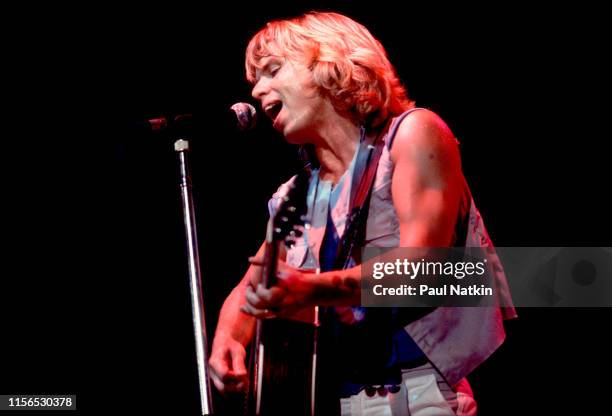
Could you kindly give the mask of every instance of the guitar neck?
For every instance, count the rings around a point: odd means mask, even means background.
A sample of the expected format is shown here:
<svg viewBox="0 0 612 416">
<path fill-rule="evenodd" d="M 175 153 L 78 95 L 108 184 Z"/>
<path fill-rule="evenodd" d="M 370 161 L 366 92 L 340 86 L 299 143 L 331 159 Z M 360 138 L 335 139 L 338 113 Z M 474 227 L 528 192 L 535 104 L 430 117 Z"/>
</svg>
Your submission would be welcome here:
<svg viewBox="0 0 612 416">
<path fill-rule="evenodd" d="M 264 256 L 264 260 L 262 270 L 262 285 L 266 288 L 276 285 L 277 281 L 276 275 L 277 269 L 278 258 L 280 251 L 280 241 L 274 240 L 273 223 L 270 219 L 268 223 L 266 237 Z"/>
</svg>

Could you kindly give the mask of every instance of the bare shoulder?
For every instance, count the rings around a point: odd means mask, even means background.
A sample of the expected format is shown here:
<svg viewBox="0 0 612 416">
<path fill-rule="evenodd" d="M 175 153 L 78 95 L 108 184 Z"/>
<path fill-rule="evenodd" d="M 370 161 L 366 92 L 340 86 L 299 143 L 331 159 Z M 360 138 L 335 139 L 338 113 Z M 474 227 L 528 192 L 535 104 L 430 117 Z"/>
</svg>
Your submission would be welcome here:
<svg viewBox="0 0 612 416">
<path fill-rule="evenodd" d="M 420 150 L 441 151 L 455 149 L 457 143 L 452 132 L 445 122 L 435 113 L 427 109 L 422 109 L 411 113 L 402 120 L 393 143 L 392 151 L 392 155 L 410 150 Z"/>
<path fill-rule="evenodd" d="M 460 170 L 460 161 L 457 142 L 453 133 L 444 121 L 435 113 L 426 109 L 413 112 L 403 119 L 399 127 L 392 146 L 390 156 L 394 163 L 409 163 L 431 174 L 441 171 L 453 171 Z"/>
</svg>

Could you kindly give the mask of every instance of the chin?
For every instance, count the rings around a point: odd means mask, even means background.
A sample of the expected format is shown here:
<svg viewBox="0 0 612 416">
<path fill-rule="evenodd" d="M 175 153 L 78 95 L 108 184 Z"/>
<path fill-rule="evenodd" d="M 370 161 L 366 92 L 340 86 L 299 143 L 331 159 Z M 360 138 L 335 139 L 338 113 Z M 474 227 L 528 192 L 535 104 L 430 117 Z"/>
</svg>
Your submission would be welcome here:
<svg viewBox="0 0 612 416">
<path fill-rule="evenodd" d="M 309 137 L 312 137 L 308 133 L 308 129 L 301 128 L 300 129 L 301 125 L 297 125 L 294 121 L 294 123 L 289 123 L 281 126 L 281 131 L 286 141 L 291 144 L 296 145 L 302 145 L 310 143 Z"/>
<path fill-rule="evenodd" d="M 306 137 L 295 132 L 287 129 L 284 129 L 283 134 L 284 137 L 287 142 L 294 145 L 302 145 L 307 144 L 310 142 L 309 141 Z"/>
</svg>

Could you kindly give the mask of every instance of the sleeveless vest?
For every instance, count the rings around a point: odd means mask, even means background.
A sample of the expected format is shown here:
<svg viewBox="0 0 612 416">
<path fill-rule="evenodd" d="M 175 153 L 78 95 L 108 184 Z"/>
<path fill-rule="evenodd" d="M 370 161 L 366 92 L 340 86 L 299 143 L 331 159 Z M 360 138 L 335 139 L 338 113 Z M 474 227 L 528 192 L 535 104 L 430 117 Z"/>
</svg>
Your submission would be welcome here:
<svg viewBox="0 0 612 416">
<path fill-rule="evenodd" d="M 393 322 L 387 322 L 391 336 L 397 324 L 413 340 L 430 362 L 436 367 L 451 386 L 455 384 L 477 367 L 500 346 L 505 337 L 503 320 L 513 318 L 516 314 L 513 307 L 439 307 L 422 317 L 411 322 L 401 322 L 401 313 L 392 312 Z M 330 181 L 319 180 L 319 169 L 313 169 L 307 195 L 308 217 L 311 222 L 304 234 L 287 253 L 286 263 L 294 267 L 312 269 L 319 267 L 319 256 L 330 209 L 332 221 L 339 235 L 343 234 L 349 207 L 352 177 L 358 149 L 348 169 L 334 187 Z M 369 207 L 364 246 L 390 248 L 399 246 L 399 223 L 392 200 L 391 185 L 394 165 L 390 157 L 390 149 L 401 120 L 419 108 L 406 111 L 394 120 L 384 138 L 385 144 L 376 173 Z M 487 232 L 480 214 L 475 205 L 468 186 L 464 179 L 464 189 L 456 224 L 454 247 L 480 247 L 486 250 L 488 271 L 493 277 L 500 305 L 512 305 L 510 294 L 503 268 Z M 372 311 L 359 307 L 335 307 L 339 322 L 345 325 L 359 325 Z M 292 179 L 281 185 L 268 204 L 270 214 L 274 213 Z M 393 348 L 393 340 L 374 339 L 372 333 L 363 333 L 361 338 L 379 342 Z M 378 362 L 373 355 L 362 356 L 364 360 L 374 360 L 372 366 L 387 366 L 395 363 Z M 391 357 L 397 361 L 398 354 L 391 351 L 389 355 L 382 354 L 383 362 Z M 407 308 L 370 308 L 374 309 L 411 309 Z M 359 352 L 359 344 L 355 347 Z"/>
</svg>

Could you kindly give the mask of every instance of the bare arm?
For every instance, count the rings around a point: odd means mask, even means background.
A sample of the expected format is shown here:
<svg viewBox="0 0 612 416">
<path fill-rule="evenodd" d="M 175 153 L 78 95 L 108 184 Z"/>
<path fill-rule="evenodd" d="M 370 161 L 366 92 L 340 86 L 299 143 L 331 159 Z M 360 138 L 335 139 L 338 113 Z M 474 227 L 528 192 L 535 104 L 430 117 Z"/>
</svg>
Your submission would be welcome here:
<svg viewBox="0 0 612 416">
<path fill-rule="evenodd" d="M 211 379 L 221 393 L 244 390 L 247 384 L 248 376 L 245 364 L 246 354 L 246 346 L 251 341 L 255 329 L 256 319 L 240 310 L 245 301 L 245 292 L 251 281 L 256 278 L 260 271 L 258 266 L 251 265 L 242 279 L 226 299 L 221 309 L 213 343 L 209 362 L 211 371 Z M 263 256 L 264 248 L 263 243 L 256 255 Z"/>
<path fill-rule="evenodd" d="M 246 288 L 250 285 L 251 281 L 257 279 L 260 272 L 260 267 L 251 264 L 244 276 L 226 299 L 220 311 L 215 337 L 220 336 L 227 336 L 231 337 L 245 346 L 250 342 L 253 336 L 256 322 L 255 318 L 241 311 L 240 308 L 245 302 L 245 296 Z M 257 257 L 262 257 L 264 252 L 264 244 L 262 244 L 257 253 Z"/>
<path fill-rule="evenodd" d="M 453 234 L 463 188 L 460 159 L 455 138 L 444 122 L 432 112 L 421 110 L 410 115 L 401 124 L 391 151 L 391 158 L 395 166 L 392 183 L 392 195 L 400 226 L 400 247 L 445 247 L 450 245 Z"/>
</svg>

